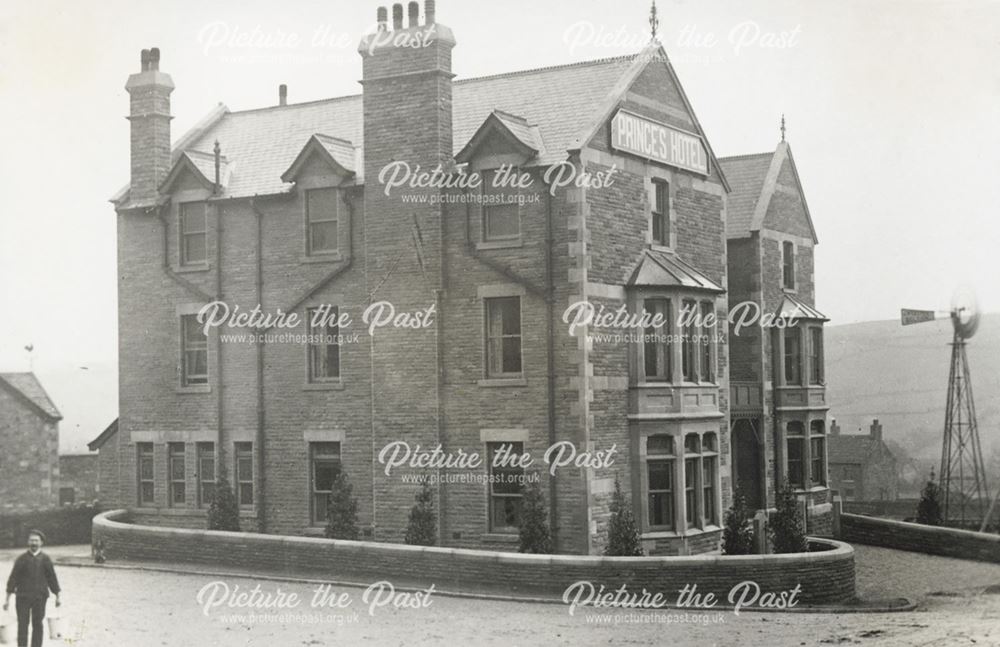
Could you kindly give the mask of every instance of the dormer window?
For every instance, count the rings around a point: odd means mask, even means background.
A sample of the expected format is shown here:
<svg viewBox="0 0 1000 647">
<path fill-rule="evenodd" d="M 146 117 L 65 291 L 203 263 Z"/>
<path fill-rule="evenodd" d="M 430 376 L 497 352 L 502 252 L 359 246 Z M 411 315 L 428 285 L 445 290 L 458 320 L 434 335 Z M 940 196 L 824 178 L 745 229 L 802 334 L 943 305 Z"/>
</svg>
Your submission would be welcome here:
<svg viewBox="0 0 1000 647">
<path fill-rule="evenodd" d="M 338 190 L 334 188 L 311 189 L 305 192 L 306 214 L 306 236 L 307 256 L 335 253 L 338 249 L 338 233 L 339 199 Z"/>
<path fill-rule="evenodd" d="M 494 171 L 485 173 L 483 188 L 483 242 L 517 241 L 520 237 L 520 226 L 519 197 L 517 189 L 506 186 L 496 186 L 494 183 L 500 175 L 500 171 Z M 519 177 L 519 170 L 515 167 L 503 173 L 507 177 Z"/>
<path fill-rule="evenodd" d="M 203 265 L 207 263 L 207 205 L 203 202 L 181 203 L 179 209 L 180 231 L 180 262 L 181 266 Z"/>
</svg>

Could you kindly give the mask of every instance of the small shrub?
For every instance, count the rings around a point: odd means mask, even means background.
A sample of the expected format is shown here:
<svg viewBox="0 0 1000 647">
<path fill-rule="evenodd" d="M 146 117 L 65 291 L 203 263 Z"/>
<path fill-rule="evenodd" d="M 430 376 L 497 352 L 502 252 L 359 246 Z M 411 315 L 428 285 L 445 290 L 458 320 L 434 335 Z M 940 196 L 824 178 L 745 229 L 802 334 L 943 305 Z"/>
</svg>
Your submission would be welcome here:
<svg viewBox="0 0 1000 647">
<path fill-rule="evenodd" d="M 523 553 L 548 554 L 553 553 L 553 546 L 544 496 L 538 481 L 534 480 L 523 486 L 522 521 L 519 534 L 520 542 L 519 551 Z"/>
<path fill-rule="evenodd" d="M 208 510 L 207 527 L 210 530 L 233 531 L 237 532 L 241 531 L 238 505 L 232 488 L 224 473 L 219 479 L 216 485 L 215 494 Z"/>
<path fill-rule="evenodd" d="M 611 505 L 611 514 L 608 531 L 608 543 L 604 554 L 610 556 L 643 556 L 644 552 L 641 543 L 637 526 L 629 503 L 622 492 L 620 480 L 616 474 L 615 483 L 615 488 Z"/>
<path fill-rule="evenodd" d="M 941 497 L 941 492 L 940 488 L 934 481 L 932 471 L 931 478 L 926 484 L 921 493 L 921 497 L 917 507 L 917 515 L 916 522 L 922 524 L 936 526 L 942 525 L 943 520 L 942 516 Z"/>
<path fill-rule="evenodd" d="M 411 509 L 409 516 L 409 521 L 405 536 L 405 543 L 413 545 L 434 546 L 437 542 L 437 517 L 434 506 L 433 493 L 430 487 L 429 480 L 426 476 L 421 481 L 421 489 L 415 496 L 416 503 Z"/>
<path fill-rule="evenodd" d="M 341 470 L 337 475 L 332 485 L 332 489 L 328 501 L 328 521 L 325 531 L 325 537 L 335 539 L 357 540 L 360 535 L 357 516 L 358 502 L 352 495 L 353 489 L 345 473 Z"/>
<path fill-rule="evenodd" d="M 770 531 L 774 553 L 786 553 L 807 552 L 807 544 L 805 532 L 802 522 L 799 503 L 790 485 L 787 481 L 776 491 L 776 511 L 770 520 Z"/>
<path fill-rule="evenodd" d="M 753 530 L 745 498 L 738 488 L 734 493 L 732 506 L 726 512 L 724 521 L 723 544 L 723 553 L 729 555 L 744 555 L 753 553 Z"/>
</svg>

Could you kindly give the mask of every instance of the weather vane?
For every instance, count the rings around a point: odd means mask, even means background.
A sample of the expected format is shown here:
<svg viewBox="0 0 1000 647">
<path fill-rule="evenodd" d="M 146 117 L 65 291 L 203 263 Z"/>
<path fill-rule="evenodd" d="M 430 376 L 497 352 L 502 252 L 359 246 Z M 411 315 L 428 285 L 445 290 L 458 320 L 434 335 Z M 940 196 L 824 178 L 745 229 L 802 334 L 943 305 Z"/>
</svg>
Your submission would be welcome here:
<svg viewBox="0 0 1000 647">
<path fill-rule="evenodd" d="M 781 119 L 780 132 L 781 130 L 781 141 L 784 142 L 786 137 L 786 127 L 785 116 L 786 115 L 782 114 Z"/>
<path fill-rule="evenodd" d="M 652 1 L 649 18 L 649 23 L 651 31 L 651 36 L 654 41 L 657 37 L 658 28 L 659 24 L 659 20 L 657 16 L 657 8 L 654 0 Z"/>
</svg>

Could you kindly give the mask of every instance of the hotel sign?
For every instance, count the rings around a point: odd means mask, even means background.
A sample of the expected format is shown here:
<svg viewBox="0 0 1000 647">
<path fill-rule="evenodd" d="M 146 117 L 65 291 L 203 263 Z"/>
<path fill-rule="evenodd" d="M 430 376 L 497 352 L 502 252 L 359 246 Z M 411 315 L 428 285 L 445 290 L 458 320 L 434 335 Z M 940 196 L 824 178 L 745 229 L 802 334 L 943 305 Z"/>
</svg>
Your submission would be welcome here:
<svg viewBox="0 0 1000 647">
<path fill-rule="evenodd" d="M 656 122 L 620 109 L 611 120 L 611 145 L 615 149 L 682 169 L 708 175 L 708 152 L 702 140 L 699 136 Z"/>
</svg>

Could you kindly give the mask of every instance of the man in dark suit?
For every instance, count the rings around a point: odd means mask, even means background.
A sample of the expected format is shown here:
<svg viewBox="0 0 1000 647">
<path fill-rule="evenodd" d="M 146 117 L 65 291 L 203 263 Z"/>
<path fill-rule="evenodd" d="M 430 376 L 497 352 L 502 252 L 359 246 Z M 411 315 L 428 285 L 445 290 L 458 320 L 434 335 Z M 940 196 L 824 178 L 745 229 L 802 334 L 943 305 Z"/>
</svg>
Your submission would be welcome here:
<svg viewBox="0 0 1000 647">
<path fill-rule="evenodd" d="M 45 538 L 41 531 L 31 529 L 28 536 L 28 551 L 17 558 L 7 583 L 5 601 L 3 606 L 4 612 L 9 609 L 10 597 L 16 593 L 16 610 L 18 622 L 18 632 L 17 643 L 18 647 L 28 647 L 28 627 L 31 623 L 31 647 L 41 647 L 44 638 L 43 627 L 46 606 L 50 590 L 55 596 L 55 606 L 60 607 L 60 588 L 51 559 L 40 550 Z"/>
</svg>

